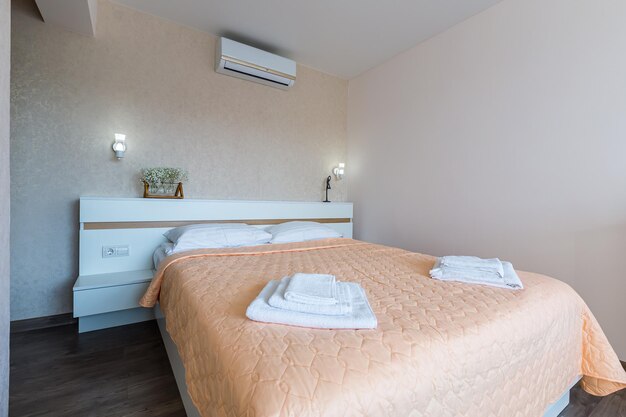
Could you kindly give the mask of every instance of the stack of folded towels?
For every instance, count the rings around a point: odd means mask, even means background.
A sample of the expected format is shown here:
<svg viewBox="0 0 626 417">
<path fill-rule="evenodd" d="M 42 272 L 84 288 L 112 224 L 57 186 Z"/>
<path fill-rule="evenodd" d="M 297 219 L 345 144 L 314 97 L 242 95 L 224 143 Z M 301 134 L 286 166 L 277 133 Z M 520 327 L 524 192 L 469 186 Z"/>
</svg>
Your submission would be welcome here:
<svg viewBox="0 0 626 417">
<path fill-rule="evenodd" d="M 284 324 L 304 327 L 336 329 L 367 329 L 376 328 L 377 320 L 370 306 L 364 291 L 360 284 L 345 282 L 337 282 L 334 275 L 297 273 L 292 276 L 283 277 L 280 281 L 272 280 L 264 288 L 259 295 L 249 306 L 246 313 L 247 317 L 255 321 Z"/>
<path fill-rule="evenodd" d="M 510 289 L 523 289 L 522 283 L 510 262 L 503 262 L 496 258 L 492 259 L 483 259 L 471 256 L 446 256 L 438 258 L 433 268 L 430 272 L 432 278 L 444 281 L 457 281 L 472 284 L 479 284 Z"/>
</svg>

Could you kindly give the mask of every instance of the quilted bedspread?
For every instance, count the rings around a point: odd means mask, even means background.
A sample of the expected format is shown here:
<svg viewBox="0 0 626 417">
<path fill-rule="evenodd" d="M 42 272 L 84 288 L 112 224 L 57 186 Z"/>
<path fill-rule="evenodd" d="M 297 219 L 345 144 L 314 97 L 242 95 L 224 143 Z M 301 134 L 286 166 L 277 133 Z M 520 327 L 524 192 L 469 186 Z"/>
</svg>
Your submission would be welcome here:
<svg viewBox="0 0 626 417">
<path fill-rule="evenodd" d="M 526 289 L 517 291 L 433 280 L 427 275 L 436 258 L 403 250 L 345 239 L 219 250 L 200 250 L 171 256 L 162 263 L 140 304 L 149 308 L 159 301 L 167 320 L 167 329 L 175 342 L 186 369 L 187 384 L 193 402 L 203 416 L 304 416 L 371 416 L 434 417 L 461 416 L 539 417 L 581 373 L 584 390 L 601 396 L 626 387 L 626 375 L 595 318 L 578 295 L 565 283 L 536 273 L 518 272 Z M 376 330 L 335 330 L 311 329 L 253 322 L 245 317 L 246 308 L 268 281 L 296 272 L 336 274 L 338 280 L 361 283 L 380 322 Z"/>
</svg>

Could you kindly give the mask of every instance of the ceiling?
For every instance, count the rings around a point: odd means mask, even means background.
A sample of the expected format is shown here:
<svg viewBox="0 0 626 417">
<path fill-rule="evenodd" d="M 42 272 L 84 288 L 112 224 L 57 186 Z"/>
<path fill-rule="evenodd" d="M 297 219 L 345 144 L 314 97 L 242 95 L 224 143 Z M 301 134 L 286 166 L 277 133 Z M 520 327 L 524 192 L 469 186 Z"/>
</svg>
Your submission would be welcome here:
<svg viewBox="0 0 626 417">
<path fill-rule="evenodd" d="M 397 54 L 496 4 L 499 0 L 255 0 L 115 0 L 117 3 L 213 34 L 224 36 L 291 58 L 301 64 L 335 75 L 349 79 L 387 60 Z"/>
</svg>

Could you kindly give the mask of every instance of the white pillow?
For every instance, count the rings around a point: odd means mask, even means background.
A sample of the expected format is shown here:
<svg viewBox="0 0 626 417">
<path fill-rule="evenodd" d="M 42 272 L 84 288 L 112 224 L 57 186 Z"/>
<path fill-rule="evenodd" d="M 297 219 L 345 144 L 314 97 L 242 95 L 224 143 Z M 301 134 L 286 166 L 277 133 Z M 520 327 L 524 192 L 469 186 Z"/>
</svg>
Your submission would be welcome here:
<svg viewBox="0 0 626 417">
<path fill-rule="evenodd" d="M 204 248 L 226 248 L 244 246 L 252 246 L 267 243 L 271 240 L 272 235 L 261 229 L 242 223 L 235 223 L 231 224 L 200 224 L 183 226 L 172 229 L 166 232 L 164 236 L 173 243 L 173 247 L 165 252 L 169 255 L 178 252 Z"/>
<path fill-rule="evenodd" d="M 169 255 L 168 252 L 171 254 L 171 252 L 173 245 L 170 241 L 162 243 L 161 244 L 153 253 L 153 258 L 154 268 L 158 270 L 158 266 L 162 260 L 166 258 Z"/>
<path fill-rule="evenodd" d="M 316 222 L 302 221 L 292 221 L 269 227 L 266 230 L 272 234 L 271 243 L 288 243 L 331 238 L 339 238 L 343 236 L 333 229 Z"/>
</svg>

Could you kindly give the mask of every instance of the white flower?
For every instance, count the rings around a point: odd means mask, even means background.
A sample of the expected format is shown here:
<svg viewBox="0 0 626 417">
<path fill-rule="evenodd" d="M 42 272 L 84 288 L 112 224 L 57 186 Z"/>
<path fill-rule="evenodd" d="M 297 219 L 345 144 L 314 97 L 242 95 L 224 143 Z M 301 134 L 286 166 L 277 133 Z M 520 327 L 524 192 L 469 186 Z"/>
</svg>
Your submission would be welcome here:
<svg viewBox="0 0 626 417">
<path fill-rule="evenodd" d="M 178 168 L 159 167 L 155 168 L 145 168 L 141 170 L 141 181 L 149 184 L 153 186 L 157 186 L 164 184 L 179 183 L 187 180 L 188 176 L 187 172 L 185 170 Z"/>
</svg>

